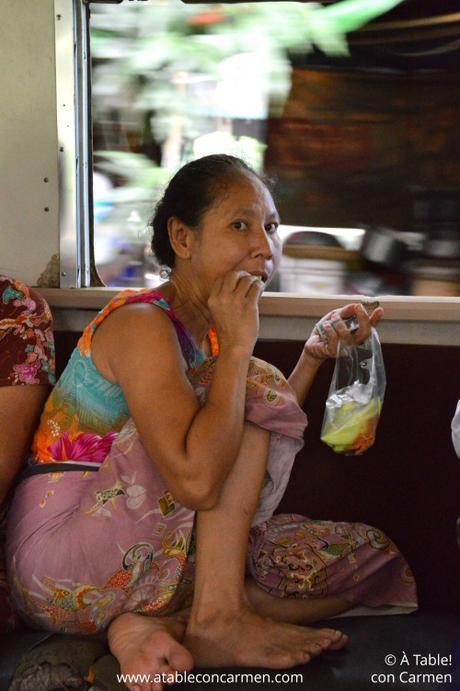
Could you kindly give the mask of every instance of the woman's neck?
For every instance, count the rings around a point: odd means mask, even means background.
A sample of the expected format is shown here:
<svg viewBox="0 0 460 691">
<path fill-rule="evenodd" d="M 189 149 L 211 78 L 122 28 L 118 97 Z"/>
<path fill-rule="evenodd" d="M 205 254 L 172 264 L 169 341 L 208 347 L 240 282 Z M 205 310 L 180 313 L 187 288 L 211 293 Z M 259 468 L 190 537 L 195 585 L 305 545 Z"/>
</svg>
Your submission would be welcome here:
<svg viewBox="0 0 460 691">
<path fill-rule="evenodd" d="M 191 335 L 197 346 L 201 348 L 212 323 L 211 315 L 207 306 L 197 291 L 193 289 L 189 283 L 179 277 L 173 275 L 167 283 L 161 285 L 159 289 L 181 322 Z"/>
</svg>

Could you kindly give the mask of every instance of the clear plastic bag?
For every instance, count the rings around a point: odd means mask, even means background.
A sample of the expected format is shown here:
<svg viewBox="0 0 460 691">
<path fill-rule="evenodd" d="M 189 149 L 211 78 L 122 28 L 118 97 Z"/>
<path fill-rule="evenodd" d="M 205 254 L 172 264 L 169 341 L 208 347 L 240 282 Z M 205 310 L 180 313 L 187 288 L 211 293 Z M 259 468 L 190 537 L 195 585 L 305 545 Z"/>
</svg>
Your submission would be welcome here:
<svg viewBox="0 0 460 691">
<path fill-rule="evenodd" d="M 338 353 L 326 404 L 321 433 L 321 440 L 331 447 L 335 452 L 350 455 L 359 455 L 373 445 L 383 402 L 386 385 L 386 377 L 380 343 L 376 329 L 372 328 L 370 337 L 360 346 L 348 345 L 339 340 Z"/>
</svg>

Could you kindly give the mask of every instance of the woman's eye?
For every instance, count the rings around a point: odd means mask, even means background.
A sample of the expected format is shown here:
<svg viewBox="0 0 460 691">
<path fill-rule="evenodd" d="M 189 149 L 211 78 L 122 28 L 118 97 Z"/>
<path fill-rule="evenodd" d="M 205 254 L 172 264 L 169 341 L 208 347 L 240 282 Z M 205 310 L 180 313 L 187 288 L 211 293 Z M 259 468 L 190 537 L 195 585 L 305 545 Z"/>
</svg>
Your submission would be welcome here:
<svg viewBox="0 0 460 691">
<path fill-rule="evenodd" d="M 248 224 L 244 221 L 236 221 L 231 225 L 237 230 L 245 230 L 248 228 Z"/>
<path fill-rule="evenodd" d="M 274 222 L 272 223 L 270 223 L 265 226 L 265 229 L 268 234 L 272 234 L 276 233 L 278 228 L 278 224 Z"/>
</svg>

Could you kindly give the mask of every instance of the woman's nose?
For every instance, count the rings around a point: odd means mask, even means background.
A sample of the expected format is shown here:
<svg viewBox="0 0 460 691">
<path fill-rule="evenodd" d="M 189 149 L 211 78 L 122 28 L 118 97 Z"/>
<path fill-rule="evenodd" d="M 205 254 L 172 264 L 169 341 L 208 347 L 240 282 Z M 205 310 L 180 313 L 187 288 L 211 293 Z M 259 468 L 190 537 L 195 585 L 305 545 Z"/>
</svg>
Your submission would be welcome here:
<svg viewBox="0 0 460 691">
<path fill-rule="evenodd" d="M 254 253 L 256 257 L 261 255 L 265 258 L 270 259 L 273 255 L 274 248 L 273 247 L 273 243 L 271 237 L 267 233 L 264 227 L 257 230 L 254 246 Z"/>
</svg>

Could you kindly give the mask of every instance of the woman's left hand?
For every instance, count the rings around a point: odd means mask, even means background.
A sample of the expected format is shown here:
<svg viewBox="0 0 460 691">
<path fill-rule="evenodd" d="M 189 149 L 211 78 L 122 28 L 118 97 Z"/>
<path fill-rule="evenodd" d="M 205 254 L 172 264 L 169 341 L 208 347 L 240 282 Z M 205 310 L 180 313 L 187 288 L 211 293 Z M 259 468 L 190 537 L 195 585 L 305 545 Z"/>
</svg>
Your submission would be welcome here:
<svg viewBox="0 0 460 691">
<path fill-rule="evenodd" d="M 383 308 L 377 307 L 369 316 L 362 303 L 353 303 L 340 308 L 333 310 L 324 316 L 316 325 L 304 346 L 304 352 L 316 360 L 322 361 L 329 358 L 336 358 L 339 340 L 343 340 L 345 343 L 358 345 L 366 340 L 371 332 L 371 328 L 379 323 L 383 315 Z M 359 328 L 351 330 L 344 321 L 352 317 L 355 319 Z"/>
</svg>

